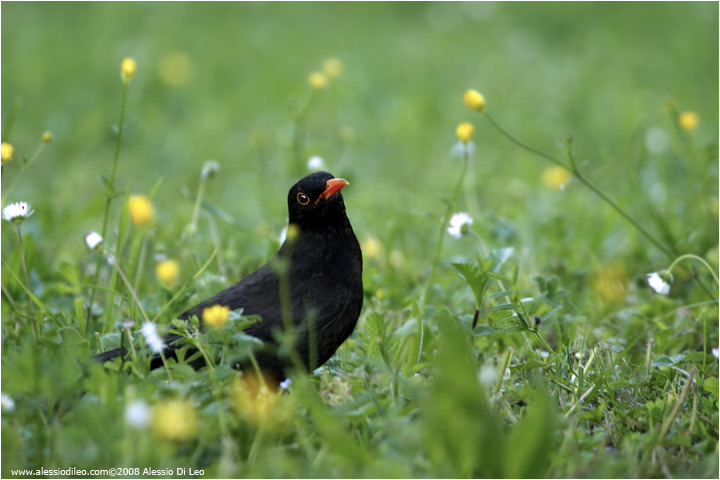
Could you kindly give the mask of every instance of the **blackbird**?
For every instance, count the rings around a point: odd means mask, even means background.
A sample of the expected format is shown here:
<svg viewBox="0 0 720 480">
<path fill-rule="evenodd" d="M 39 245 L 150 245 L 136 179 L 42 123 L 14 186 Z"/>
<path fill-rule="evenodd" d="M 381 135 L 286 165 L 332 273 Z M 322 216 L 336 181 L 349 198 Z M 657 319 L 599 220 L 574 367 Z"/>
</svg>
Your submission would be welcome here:
<svg viewBox="0 0 720 480">
<path fill-rule="evenodd" d="M 233 310 L 242 308 L 243 316 L 260 316 L 260 321 L 245 328 L 243 332 L 262 341 L 264 345 L 252 353 L 262 372 L 278 381 L 285 378 L 292 368 L 301 364 L 305 369 L 312 370 L 325 363 L 355 328 L 362 306 L 363 298 L 361 250 L 348 218 L 340 190 L 349 183 L 326 172 L 317 172 L 300 179 L 290 190 L 287 198 L 289 215 L 288 237 L 272 259 L 242 280 L 182 313 L 178 318 L 185 319 L 195 315 L 200 319 L 202 331 L 202 312 L 204 308 L 215 305 L 226 306 Z M 182 347 L 175 342 L 182 337 L 176 334 L 168 334 L 165 338 L 165 357 L 174 357 L 175 351 Z M 279 338 L 285 331 L 286 324 L 291 328 L 290 337 L 294 339 L 291 348 L 280 348 Z M 124 354 L 119 348 L 96 355 L 97 360 L 104 362 Z M 251 364 L 247 358 L 237 360 L 235 366 L 241 369 L 249 368 Z M 162 359 L 157 355 L 152 359 L 151 366 L 156 368 L 162 365 Z M 193 366 L 198 367 L 205 363 L 201 356 Z"/>
</svg>

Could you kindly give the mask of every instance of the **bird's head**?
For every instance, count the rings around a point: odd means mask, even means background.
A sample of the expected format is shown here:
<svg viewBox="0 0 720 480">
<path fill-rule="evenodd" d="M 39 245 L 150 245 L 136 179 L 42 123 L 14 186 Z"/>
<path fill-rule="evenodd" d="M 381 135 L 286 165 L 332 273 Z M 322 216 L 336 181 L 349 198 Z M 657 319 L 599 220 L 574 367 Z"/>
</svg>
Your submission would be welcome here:
<svg viewBox="0 0 720 480">
<path fill-rule="evenodd" d="M 344 203 L 340 190 L 348 184 L 346 180 L 334 177 L 330 173 L 322 171 L 308 175 L 297 182 L 289 191 L 288 202 L 289 222 L 296 224 L 302 229 L 309 228 L 322 228 L 330 223 L 342 220 L 346 220 Z"/>
</svg>

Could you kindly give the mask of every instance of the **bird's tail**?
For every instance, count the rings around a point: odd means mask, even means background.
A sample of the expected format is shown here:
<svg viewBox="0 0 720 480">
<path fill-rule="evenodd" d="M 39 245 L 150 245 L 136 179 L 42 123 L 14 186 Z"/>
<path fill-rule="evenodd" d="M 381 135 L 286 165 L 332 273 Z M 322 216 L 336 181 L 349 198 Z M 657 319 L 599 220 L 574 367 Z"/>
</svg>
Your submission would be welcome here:
<svg viewBox="0 0 720 480">
<path fill-rule="evenodd" d="M 167 360 L 176 358 L 176 351 L 183 347 L 174 343 L 182 337 L 179 335 L 170 333 L 165 336 L 163 340 L 165 346 L 164 354 Z M 116 348 L 99 353 L 93 356 L 93 359 L 101 363 L 105 363 L 128 354 L 127 348 Z M 163 366 L 163 361 L 162 356 L 158 354 L 154 354 L 151 358 L 150 365 L 151 369 L 159 368 Z M 195 368 L 199 368 L 205 364 L 205 360 L 201 357 L 188 363 Z M 187 353 L 188 358 L 197 351 L 197 350 L 190 348 Z"/>
<path fill-rule="evenodd" d="M 105 363 L 114 359 L 115 358 L 122 356 L 126 354 L 126 349 L 122 348 L 117 348 L 109 350 L 99 353 L 93 356 L 95 360 L 101 363 Z"/>
</svg>

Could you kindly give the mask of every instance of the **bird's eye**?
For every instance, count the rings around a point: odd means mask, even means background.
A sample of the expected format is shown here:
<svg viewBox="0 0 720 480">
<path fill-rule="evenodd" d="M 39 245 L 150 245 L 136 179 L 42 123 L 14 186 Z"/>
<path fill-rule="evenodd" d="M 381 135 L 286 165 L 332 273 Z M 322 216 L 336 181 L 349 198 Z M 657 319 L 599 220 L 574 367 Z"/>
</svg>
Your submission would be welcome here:
<svg viewBox="0 0 720 480">
<path fill-rule="evenodd" d="M 307 205 L 311 199 L 304 193 L 301 192 L 297 194 L 297 201 L 302 205 Z"/>
</svg>

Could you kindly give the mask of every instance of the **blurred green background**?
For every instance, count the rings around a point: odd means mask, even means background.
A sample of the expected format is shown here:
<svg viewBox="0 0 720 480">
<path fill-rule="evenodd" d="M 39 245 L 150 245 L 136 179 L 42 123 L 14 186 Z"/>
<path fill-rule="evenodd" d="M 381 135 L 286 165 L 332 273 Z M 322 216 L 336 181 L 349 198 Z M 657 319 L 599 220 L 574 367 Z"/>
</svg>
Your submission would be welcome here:
<svg viewBox="0 0 720 480">
<path fill-rule="evenodd" d="M 2 2 L 2 140 L 15 146 L 14 160 L 2 167 L 3 195 L 50 130 L 54 137 L 4 202 L 28 201 L 37 213 L 22 226 L 32 289 L 70 328 L 46 323 L 47 336 L 37 355 L 30 333 L 21 329 L 28 297 L 6 271 L 21 272 L 16 230 L 2 222 L 3 286 L 20 307 L 3 297 L 3 391 L 18 399 L 14 418 L 3 413 L 3 458 L 16 458 L 17 466 L 69 461 L 105 468 L 122 453 L 129 464 L 186 462 L 220 475 L 277 476 L 648 476 L 666 475 L 655 459 L 664 457 L 674 475 L 717 473 L 717 370 L 709 349 L 717 345 L 717 307 L 692 279 L 689 270 L 678 269 L 669 298 L 648 288 L 645 274 L 666 268 L 672 262 L 576 179 L 561 189 L 542 181 L 550 164 L 511 143 L 461 100 L 468 87 L 484 93 L 491 116 L 521 141 L 565 161 L 565 141 L 572 134 L 579 169 L 671 250 L 702 256 L 718 271 L 718 3 L 607 3 L 122 3 Z M 137 60 L 137 74 L 130 81 L 116 189 L 137 194 L 153 194 L 157 220 L 149 230 L 134 229 L 134 242 L 148 237 L 148 260 L 137 278 L 143 303 L 155 313 L 173 293 L 154 279 L 155 254 L 179 260 L 186 281 L 217 247 L 220 258 L 174 307 L 172 314 L 252 271 L 274 253 L 287 215 L 286 195 L 312 155 L 323 157 L 329 171 L 352 182 L 343 192 L 350 219 L 365 251 L 365 309 L 357 330 L 322 375 L 310 376 L 317 393 L 300 382 L 290 399 L 302 408 L 291 428 L 264 444 L 246 422 L 228 414 L 231 433 L 217 446 L 218 418 L 230 411 L 228 398 L 211 396 L 217 381 L 210 373 L 173 369 L 182 380 L 167 385 L 163 371 L 143 378 L 96 369 L 82 376 L 77 363 L 97 347 L 92 331 L 78 342 L 74 308 L 86 306 L 95 258 L 82 241 L 88 231 L 101 229 L 106 194 L 98 176 L 110 177 L 122 89 L 119 66 L 125 56 Z M 541 332 L 563 357 L 550 357 L 524 333 L 494 331 L 482 317 L 479 331 L 471 331 L 473 295 L 448 263 L 473 261 L 482 250 L 474 237 L 446 238 L 423 319 L 428 334 L 418 374 L 400 375 L 416 328 L 411 309 L 428 277 L 441 216 L 460 172 L 455 128 L 464 120 L 474 123 L 474 152 L 457 210 L 473 216 L 473 229 L 490 249 L 514 248 L 506 274 L 519 267 L 518 289 L 526 296 L 543 294 L 533 276 L 553 277 L 562 311 L 542 323 Z M 154 404 L 174 395 L 193 401 L 202 429 L 193 448 L 155 443 L 149 435 L 131 434 L 123 420 L 124 405 L 136 397 Z M 715 384 L 697 388 L 701 418 L 682 410 L 662 446 L 655 435 L 688 377 L 677 374 L 678 365 Z M 218 160 L 221 174 L 208 180 L 205 199 L 231 216 L 228 223 L 214 211 L 204 210 L 197 239 L 181 242 L 182 231 L 190 221 L 204 161 Z M 339 58 L 345 69 L 324 91 L 313 92 L 307 78 L 329 58 Z M 512 363 L 486 406 L 482 396 L 492 389 L 498 361 L 507 354 Z M 293 117 L 312 96 L 297 152 Z M 686 131 L 677 125 L 678 112 L 696 112 L 700 124 Z M 588 351 L 601 367 L 580 381 L 570 368 L 589 367 Z M 113 201 L 108 232 L 117 228 L 123 199 Z M 577 399 L 592 383 L 599 385 L 583 407 Z M 95 297 L 102 312 L 106 291 Z M 435 338 L 449 339 L 443 352 Z M 392 358 L 380 358 L 381 343 Z"/>
<path fill-rule="evenodd" d="M 43 130 L 53 131 L 55 141 L 7 201 L 24 199 L 32 203 L 57 242 L 50 247 L 56 260 L 73 257 L 83 246 L 79 239 L 101 221 L 103 189 L 96 177 L 110 173 L 121 88 L 118 65 L 125 56 L 136 58 L 139 70 L 129 89 L 125 138 L 118 173 L 119 186 L 130 185 L 133 193 L 147 193 L 161 176 L 163 183 L 155 198 L 160 222 L 187 222 L 194 200 L 177 195 L 183 185 L 195 191 L 202 162 L 210 157 L 221 162 L 222 172 L 207 197 L 252 227 L 265 220 L 274 232 L 283 227 L 285 191 L 298 176 L 291 168 L 292 113 L 310 94 L 305 78 L 330 56 L 344 63 L 343 75 L 321 94 L 307 116 L 304 156 L 321 155 L 333 173 L 350 178 L 354 186 L 345 193 L 358 232 L 373 231 L 382 236 L 397 222 L 415 222 L 413 212 L 440 212 L 456 177 L 458 160 L 449 156 L 458 122 L 474 122 L 476 151 L 468 184 L 479 216 L 490 211 L 519 225 L 522 245 L 532 250 L 541 243 L 547 219 L 559 216 L 570 240 L 574 231 L 596 230 L 581 253 L 606 258 L 629 248 L 625 236 L 635 237 L 615 216 L 584 191 L 570 202 L 540 184 L 540 174 L 547 165 L 511 144 L 461 103 L 461 95 L 468 87 L 482 91 L 496 120 L 525 142 L 562 158 L 566 136 L 572 134 L 585 172 L 598 183 L 636 215 L 645 214 L 644 202 L 674 214 L 667 218 L 678 237 L 689 235 L 673 197 L 699 193 L 693 208 L 704 209 L 716 190 L 717 164 L 709 164 L 709 171 L 688 171 L 670 148 L 648 153 L 645 140 L 648 129 L 659 126 L 672 135 L 672 126 L 661 107 L 667 98 L 699 114 L 698 148 L 716 140 L 718 103 L 717 5 L 712 3 L 563 4 L 487 3 L 291 4 L 235 3 L 11 3 L 2 5 L 2 111 L 5 124 L 13 104 L 20 105 L 9 136 L 18 157 L 31 155 Z M 435 229 L 420 218 L 407 241 L 413 254 L 421 255 L 426 246 L 414 244 Z M 690 173 L 707 175 L 709 185 L 697 192 L 697 181 Z M 260 160 L 253 138 L 267 144 Z M 581 189 L 572 184 L 566 197 Z M 696 220 L 714 221 L 707 215 Z"/>
</svg>

